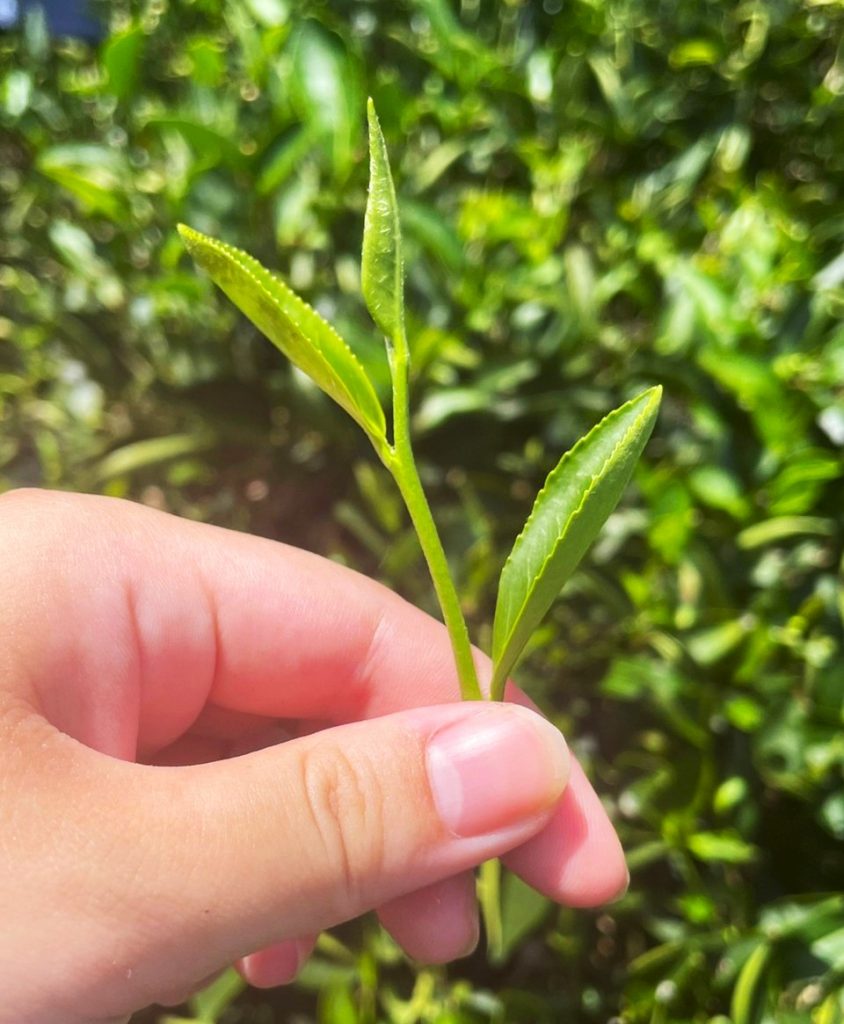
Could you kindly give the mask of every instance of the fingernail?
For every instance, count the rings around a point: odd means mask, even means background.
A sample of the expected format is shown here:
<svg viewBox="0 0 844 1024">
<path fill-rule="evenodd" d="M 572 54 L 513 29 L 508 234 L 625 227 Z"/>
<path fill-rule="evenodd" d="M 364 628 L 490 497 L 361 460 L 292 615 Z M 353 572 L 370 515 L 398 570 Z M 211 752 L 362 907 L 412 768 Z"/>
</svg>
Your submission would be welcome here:
<svg viewBox="0 0 844 1024">
<path fill-rule="evenodd" d="M 447 725 L 433 736 L 427 747 L 427 768 L 436 808 L 445 826 L 458 837 L 479 836 L 517 825 L 550 809 L 564 789 L 568 776 L 569 759 L 566 744 L 558 730 L 534 711 L 519 706 L 497 704 L 491 707 L 475 707 L 457 722 Z"/>
<path fill-rule="evenodd" d="M 268 947 L 242 958 L 238 963 L 241 974 L 250 985 L 260 988 L 269 988 L 291 983 L 295 978 L 308 956 L 313 944 L 310 940 L 287 940 Z"/>
<path fill-rule="evenodd" d="M 455 960 L 467 957 L 473 954 L 476 950 L 479 944 L 480 936 L 480 924 L 476 916 L 473 922 L 473 929 L 470 936 L 467 938 L 467 942 L 463 949 L 455 956 Z"/>
<path fill-rule="evenodd" d="M 626 879 L 623 886 L 619 891 L 609 902 L 613 904 L 620 902 L 625 898 L 629 890 L 630 884 L 630 872 L 627 868 L 626 875 Z"/>
</svg>

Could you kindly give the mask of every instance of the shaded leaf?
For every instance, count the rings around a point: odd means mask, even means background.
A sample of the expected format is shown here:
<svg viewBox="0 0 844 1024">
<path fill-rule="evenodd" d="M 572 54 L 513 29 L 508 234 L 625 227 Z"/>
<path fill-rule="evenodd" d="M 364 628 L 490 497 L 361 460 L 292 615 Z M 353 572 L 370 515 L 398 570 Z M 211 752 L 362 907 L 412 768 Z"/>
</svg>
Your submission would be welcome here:
<svg viewBox="0 0 844 1024">
<path fill-rule="evenodd" d="M 587 550 L 621 496 L 654 425 L 662 391 L 653 387 L 613 412 L 568 451 L 549 476 L 502 570 L 493 629 L 493 697 L 501 697 L 505 682 L 532 633 Z"/>
<path fill-rule="evenodd" d="M 243 166 L 246 161 L 237 144 L 223 133 L 194 119 L 169 114 L 148 118 L 146 125 L 163 133 L 176 132 L 193 151 L 196 160 L 191 169 L 191 175 L 196 176 L 199 172 L 222 162 L 235 166 Z"/>
<path fill-rule="evenodd" d="M 313 133 L 308 127 L 297 127 L 281 138 L 275 145 L 263 165 L 256 186 L 257 194 L 266 195 L 280 186 L 293 172 L 307 155 L 313 144 Z"/>
<path fill-rule="evenodd" d="M 496 960 L 501 963 L 507 960 L 525 938 L 536 930 L 547 916 L 551 905 L 549 900 L 511 872 L 505 872 L 501 885 L 501 943 Z"/>
<path fill-rule="evenodd" d="M 370 155 L 370 178 L 363 241 L 361 281 L 364 298 L 374 321 L 389 339 L 400 337 L 404 332 L 403 270 L 401 248 L 401 234 L 397 202 L 385 142 L 371 98 L 367 107 Z"/>
<path fill-rule="evenodd" d="M 401 224 L 407 237 L 415 241 L 440 263 L 450 271 L 461 270 L 465 261 L 463 247 L 457 234 L 432 205 L 403 199 L 401 206 Z"/>
<path fill-rule="evenodd" d="M 181 224 L 179 231 L 191 255 L 238 307 L 290 360 L 351 415 L 375 442 L 385 442 L 385 417 L 372 384 L 354 353 L 336 331 L 282 282 L 252 257 L 237 248 L 204 235 Z"/>
</svg>

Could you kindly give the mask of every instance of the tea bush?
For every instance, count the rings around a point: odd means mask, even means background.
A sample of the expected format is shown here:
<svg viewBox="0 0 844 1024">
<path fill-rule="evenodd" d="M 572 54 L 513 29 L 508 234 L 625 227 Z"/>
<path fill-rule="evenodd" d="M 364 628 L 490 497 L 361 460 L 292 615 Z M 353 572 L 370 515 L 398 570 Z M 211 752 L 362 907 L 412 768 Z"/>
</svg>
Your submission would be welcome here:
<svg viewBox="0 0 844 1024">
<path fill-rule="evenodd" d="M 230 974 L 183 1012 L 201 1020 L 359 1022 L 557 1022 L 834 1024 L 844 1010 L 844 700 L 842 546 L 844 411 L 844 48 L 844 7 L 836 0 L 696 0 L 460 0 L 303 0 L 117 0 L 101 7 L 111 29 L 102 46 L 51 38 L 41 17 L 0 38 L 0 487 L 34 484 L 124 495 L 185 515 L 284 539 L 349 562 L 433 610 L 422 559 L 391 485 L 339 411 L 269 349 L 186 259 L 174 228 L 180 220 L 253 251 L 342 329 L 387 397 L 390 383 L 380 341 L 360 303 L 359 252 L 367 177 L 364 99 L 374 96 L 390 147 L 406 236 L 417 450 L 475 635 L 487 641 L 500 563 L 541 481 L 562 452 L 606 412 L 649 384 L 664 385 L 663 414 L 626 498 L 540 633 L 519 675 L 562 728 L 610 804 L 629 852 L 633 885 L 623 902 L 596 912 L 561 910 L 505 878 L 505 950 L 491 963 L 482 951 L 444 971 L 410 965 L 370 921 L 325 937 L 299 985 L 278 994 L 245 992 Z"/>
</svg>

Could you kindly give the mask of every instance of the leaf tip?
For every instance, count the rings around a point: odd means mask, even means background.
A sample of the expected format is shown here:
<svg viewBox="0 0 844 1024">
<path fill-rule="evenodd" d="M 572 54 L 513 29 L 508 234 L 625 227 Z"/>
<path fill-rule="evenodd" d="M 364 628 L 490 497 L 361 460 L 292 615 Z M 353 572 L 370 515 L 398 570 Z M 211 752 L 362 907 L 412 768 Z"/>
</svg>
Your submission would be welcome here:
<svg viewBox="0 0 844 1024">
<path fill-rule="evenodd" d="M 633 400 L 633 404 L 641 403 L 640 407 L 647 414 L 648 418 L 655 418 L 661 403 L 663 393 L 663 389 L 662 385 L 655 385 L 642 392 L 637 398 Z"/>
<path fill-rule="evenodd" d="M 197 248 L 203 237 L 199 232 L 185 224 L 180 222 L 176 226 L 178 232 L 186 248 L 191 255 L 194 255 Z"/>
<path fill-rule="evenodd" d="M 370 156 L 371 158 L 380 145 L 383 145 L 383 135 L 373 98 L 369 97 L 367 101 L 367 118 L 370 147 Z"/>
</svg>

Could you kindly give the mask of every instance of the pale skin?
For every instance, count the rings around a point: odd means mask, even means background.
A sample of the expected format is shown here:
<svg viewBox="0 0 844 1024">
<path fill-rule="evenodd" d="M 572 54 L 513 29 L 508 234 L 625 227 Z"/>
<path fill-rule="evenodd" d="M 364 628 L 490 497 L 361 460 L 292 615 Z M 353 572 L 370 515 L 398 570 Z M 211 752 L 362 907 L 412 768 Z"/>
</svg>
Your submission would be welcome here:
<svg viewBox="0 0 844 1024">
<path fill-rule="evenodd" d="M 292 981 L 321 930 L 373 909 L 410 956 L 433 963 L 453 960 L 474 948 L 478 931 L 472 868 L 494 855 L 552 899 L 573 906 L 594 906 L 619 896 L 628 882 L 621 846 L 596 794 L 557 734 L 511 684 L 508 705 L 461 704 L 450 646 L 443 626 L 367 577 L 290 546 L 190 522 L 111 498 L 16 490 L 0 498 L 0 976 L 0 1024 L 82 1024 L 121 1020 L 152 1002 L 175 1003 L 231 962 L 254 984 L 269 986 Z M 489 678 L 488 659 L 476 653 L 479 676 Z"/>
</svg>

